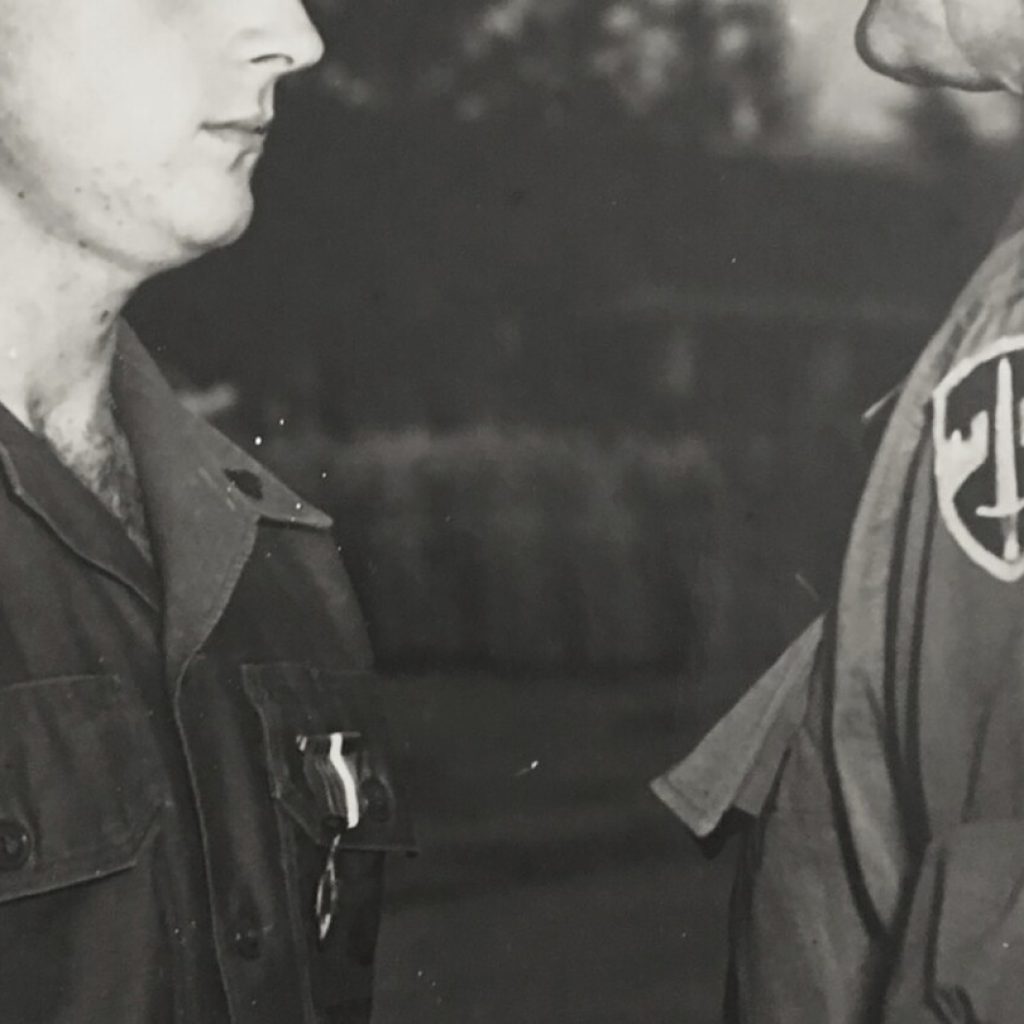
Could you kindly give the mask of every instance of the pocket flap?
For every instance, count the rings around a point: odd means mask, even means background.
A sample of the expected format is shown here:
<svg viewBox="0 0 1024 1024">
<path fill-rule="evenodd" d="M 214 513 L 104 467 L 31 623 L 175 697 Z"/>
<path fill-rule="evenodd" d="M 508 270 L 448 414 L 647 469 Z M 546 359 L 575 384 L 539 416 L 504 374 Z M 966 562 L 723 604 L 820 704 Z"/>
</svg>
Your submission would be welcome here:
<svg viewBox="0 0 1024 1024">
<path fill-rule="evenodd" d="M 822 619 L 817 619 L 715 727 L 686 759 L 652 782 L 653 790 L 699 839 L 713 834 L 730 807 L 758 815 L 770 790 L 792 736 L 801 723 L 807 703 L 811 677 L 823 631 Z"/>
<path fill-rule="evenodd" d="M 376 676 L 368 671 L 327 671 L 304 664 L 243 665 L 243 685 L 261 720 L 273 794 L 314 841 L 325 846 L 336 840 L 343 849 L 414 851 L 416 847 L 405 788 L 401 783 L 386 724 L 374 692 Z M 346 779 L 318 780 L 311 768 L 311 752 L 329 749 L 331 737 L 344 737 Z M 338 805 L 350 789 L 358 811 L 350 820 Z"/>
<path fill-rule="evenodd" d="M 34 895 L 130 868 L 158 813 L 160 802 L 159 775 L 148 746 L 141 738 L 144 727 L 141 711 L 128 700 L 119 678 L 112 676 L 77 676 L 17 683 L 0 687 L 0 902 Z"/>
</svg>

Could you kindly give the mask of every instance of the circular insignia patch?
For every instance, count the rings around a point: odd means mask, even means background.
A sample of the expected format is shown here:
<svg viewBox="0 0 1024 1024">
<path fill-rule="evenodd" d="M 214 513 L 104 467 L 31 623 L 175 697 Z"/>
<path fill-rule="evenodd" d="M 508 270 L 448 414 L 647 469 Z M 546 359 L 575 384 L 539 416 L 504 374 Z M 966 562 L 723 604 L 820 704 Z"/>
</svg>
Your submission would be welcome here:
<svg viewBox="0 0 1024 1024">
<path fill-rule="evenodd" d="M 956 365 L 933 392 L 933 430 L 938 507 L 947 530 L 970 559 L 994 577 L 1009 583 L 1024 578 L 1024 554 L 1022 550 L 1021 515 L 1024 505 L 1024 334 L 999 339 Z"/>
</svg>

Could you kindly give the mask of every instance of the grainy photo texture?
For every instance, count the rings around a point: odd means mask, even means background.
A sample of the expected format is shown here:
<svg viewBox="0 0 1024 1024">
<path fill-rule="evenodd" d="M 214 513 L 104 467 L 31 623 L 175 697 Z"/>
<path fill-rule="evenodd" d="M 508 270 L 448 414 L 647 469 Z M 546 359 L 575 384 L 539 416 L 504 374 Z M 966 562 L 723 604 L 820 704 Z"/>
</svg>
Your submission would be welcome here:
<svg viewBox="0 0 1024 1024">
<path fill-rule="evenodd" d="M 1024 1 L 1014 0 L 793 0 L 0 0 L 0 1024 L 1019 1024 L 1024 1018 L 1024 522 L 1024 123 Z"/>
</svg>

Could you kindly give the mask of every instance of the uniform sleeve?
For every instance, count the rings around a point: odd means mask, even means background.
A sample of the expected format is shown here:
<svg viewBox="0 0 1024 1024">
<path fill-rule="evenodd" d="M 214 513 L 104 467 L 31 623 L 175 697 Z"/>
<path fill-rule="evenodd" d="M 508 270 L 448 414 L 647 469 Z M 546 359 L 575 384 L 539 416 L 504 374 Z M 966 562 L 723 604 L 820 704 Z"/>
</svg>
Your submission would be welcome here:
<svg viewBox="0 0 1024 1024">
<path fill-rule="evenodd" d="M 687 758 L 653 781 L 652 790 L 700 840 L 712 835 L 730 810 L 735 809 L 755 816 L 760 812 L 778 772 L 784 753 L 804 714 L 812 667 L 822 636 L 822 620 L 817 620 L 714 728 Z"/>
</svg>

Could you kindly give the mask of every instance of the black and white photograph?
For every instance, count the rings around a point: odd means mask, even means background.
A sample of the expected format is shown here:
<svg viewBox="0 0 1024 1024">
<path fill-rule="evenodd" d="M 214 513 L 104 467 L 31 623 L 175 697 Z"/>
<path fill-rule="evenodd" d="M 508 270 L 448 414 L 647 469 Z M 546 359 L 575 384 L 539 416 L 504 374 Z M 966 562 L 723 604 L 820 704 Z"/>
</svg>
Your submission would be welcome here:
<svg viewBox="0 0 1024 1024">
<path fill-rule="evenodd" d="M 0 0 L 0 1024 L 1024 1024 L 1024 0 Z"/>
</svg>

